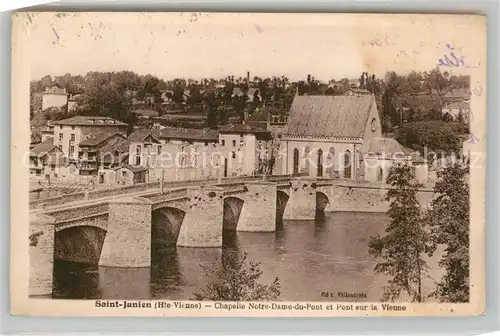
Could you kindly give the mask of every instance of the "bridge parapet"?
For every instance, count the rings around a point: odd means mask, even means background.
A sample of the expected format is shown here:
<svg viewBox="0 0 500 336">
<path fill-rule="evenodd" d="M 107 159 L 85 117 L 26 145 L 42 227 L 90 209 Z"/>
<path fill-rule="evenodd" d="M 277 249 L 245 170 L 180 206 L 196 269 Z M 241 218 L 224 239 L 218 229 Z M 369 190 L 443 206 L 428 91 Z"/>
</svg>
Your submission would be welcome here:
<svg viewBox="0 0 500 336">
<path fill-rule="evenodd" d="M 46 214 L 55 218 L 56 224 L 85 217 L 93 216 L 103 214 L 108 212 L 108 202 L 99 202 L 101 203 L 96 203 L 80 205 L 71 207 L 67 207 L 63 209 L 51 211 L 47 211 Z"/>
</svg>

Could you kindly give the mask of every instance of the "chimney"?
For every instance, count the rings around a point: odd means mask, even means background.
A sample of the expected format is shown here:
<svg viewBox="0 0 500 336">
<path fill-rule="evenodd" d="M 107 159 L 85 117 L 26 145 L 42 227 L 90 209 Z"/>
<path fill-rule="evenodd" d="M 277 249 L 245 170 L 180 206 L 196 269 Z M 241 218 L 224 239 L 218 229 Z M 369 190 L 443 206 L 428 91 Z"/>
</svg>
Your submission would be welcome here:
<svg viewBox="0 0 500 336">
<path fill-rule="evenodd" d="M 247 71 L 247 82 L 251 81 L 250 80 L 250 73 L 251 72 Z"/>
</svg>

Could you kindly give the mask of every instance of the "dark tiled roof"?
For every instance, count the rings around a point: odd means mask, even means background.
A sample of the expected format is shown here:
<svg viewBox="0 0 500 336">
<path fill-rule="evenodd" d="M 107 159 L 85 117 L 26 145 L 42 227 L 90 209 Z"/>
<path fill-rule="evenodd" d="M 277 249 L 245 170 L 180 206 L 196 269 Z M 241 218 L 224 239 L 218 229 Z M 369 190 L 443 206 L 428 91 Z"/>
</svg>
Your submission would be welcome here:
<svg viewBox="0 0 500 336">
<path fill-rule="evenodd" d="M 216 130 L 208 129 L 203 129 L 181 128 L 174 128 L 168 127 L 160 130 L 159 138 L 164 139 L 176 139 L 189 140 L 212 141 L 218 141 L 218 133 Z"/>
<path fill-rule="evenodd" d="M 134 114 L 135 113 L 141 116 L 150 116 L 155 117 L 159 115 L 159 112 L 155 110 L 146 108 L 138 108 L 134 110 Z"/>
<path fill-rule="evenodd" d="M 449 92 L 444 95 L 444 98 L 462 98 L 466 99 L 470 98 L 471 94 L 471 93 L 470 89 L 461 88 L 459 89 L 453 90 Z"/>
<path fill-rule="evenodd" d="M 223 134 L 239 133 L 254 134 L 258 138 L 262 140 L 271 138 L 271 133 L 267 129 L 267 124 L 260 125 L 255 123 L 252 124 L 231 124 L 223 126 L 220 130 L 220 133 Z"/>
<path fill-rule="evenodd" d="M 31 154 L 37 156 L 35 155 L 45 154 L 49 152 L 55 148 L 57 148 L 58 147 L 54 145 L 53 140 L 55 139 L 51 138 L 48 138 L 48 139 L 38 144 L 32 149 L 31 150 Z"/>
<path fill-rule="evenodd" d="M 454 102 L 447 105 L 442 108 L 444 109 L 464 109 L 462 110 L 470 109 L 470 102 L 468 101 L 457 101 L 459 102 Z"/>
<path fill-rule="evenodd" d="M 155 142 L 159 142 L 155 135 L 153 135 L 152 131 L 147 129 L 138 129 L 129 135 L 127 139 L 129 143 L 134 142 L 144 142 L 147 138 L 151 136 L 154 140 Z"/>
<path fill-rule="evenodd" d="M 284 134 L 291 136 L 322 137 L 352 137 L 359 138 L 363 137 L 372 104 L 375 104 L 374 99 L 371 95 L 362 95 L 358 96 L 295 96 L 288 119 L 287 127 Z"/>
<path fill-rule="evenodd" d="M 79 146 L 97 146 L 103 142 L 116 135 L 122 135 L 118 132 L 114 131 L 110 131 L 102 130 L 104 131 L 97 132 L 90 134 L 88 138 L 80 142 Z"/>
<path fill-rule="evenodd" d="M 124 166 L 116 168 L 115 170 L 124 169 L 130 170 L 131 171 L 135 173 L 135 172 L 139 172 L 144 171 L 149 169 L 147 168 L 142 166 L 128 165 L 124 165 Z"/>
<path fill-rule="evenodd" d="M 71 118 L 55 121 L 53 125 L 88 126 L 127 126 L 127 124 L 117 120 L 108 117 L 88 116 L 76 116 Z"/>
<path fill-rule="evenodd" d="M 52 86 L 51 88 L 47 88 L 43 94 L 50 94 L 63 95 L 67 95 L 67 94 L 66 90 L 57 86 Z"/>
</svg>

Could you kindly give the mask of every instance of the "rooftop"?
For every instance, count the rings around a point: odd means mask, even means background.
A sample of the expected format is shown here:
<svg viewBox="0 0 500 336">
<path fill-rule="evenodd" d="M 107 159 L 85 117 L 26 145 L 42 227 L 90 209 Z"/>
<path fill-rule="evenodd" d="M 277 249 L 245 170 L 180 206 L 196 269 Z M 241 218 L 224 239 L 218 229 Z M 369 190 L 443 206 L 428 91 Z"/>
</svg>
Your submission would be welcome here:
<svg viewBox="0 0 500 336">
<path fill-rule="evenodd" d="M 49 88 L 47 88 L 42 94 L 65 95 L 66 97 L 67 93 L 65 88 L 60 88 L 57 86 L 53 86 Z"/>
<path fill-rule="evenodd" d="M 239 134 L 243 133 L 244 134 L 254 134 L 258 139 L 263 140 L 269 140 L 271 137 L 271 133 L 267 129 L 267 124 L 258 125 L 260 124 L 231 124 L 223 126 L 220 130 L 220 134 L 229 134 L 234 133 Z"/>
<path fill-rule="evenodd" d="M 144 142 L 150 137 L 152 138 L 153 142 L 159 143 L 159 142 L 155 135 L 153 135 L 152 131 L 148 129 L 141 128 L 136 130 L 127 137 L 128 142 Z"/>
<path fill-rule="evenodd" d="M 115 170 L 124 169 L 126 169 L 134 173 L 144 171 L 149 169 L 147 168 L 142 166 L 128 165 L 124 165 L 124 166 L 116 168 Z"/>
<path fill-rule="evenodd" d="M 124 137 L 121 133 L 114 131 L 110 131 L 102 130 L 102 131 L 91 133 L 88 138 L 80 142 L 79 146 L 97 146 L 108 139 L 116 135 L 119 135 L 124 138 Z"/>
<path fill-rule="evenodd" d="M 339 137 L 362 138 L 364 134 L 372 106 L 375 102 L 373 96 L 369 95 L 360 95 L 358 96 L 296 96 L 293 101 L 289 115 L 286 129 L 283 135 L 294 136 L 317 137 Z"/>
<path fill-rule="evenodd" d="M 67 119 L 59 120 L 54 122 L 54 125 L 59 125 L 80 126 L 127 126 L 127 124 L 112 118 L 107 117 L 93 116 L 75 116 Z"/>
<path fill-rule="evenodd" d="M 33 155 L 37 156 L 41 154 L 46 154 L 53 150 L 55 148 L 59 149 L 58 148 L 58 147 L 54 145 L 53 140 L 55 139 L 51 138 L 48 138 L 48 139 L 38 144 L 33 148 L 31 150 L 30 154 Z"/>
<path fill-rule="evenodd" d="M 369 153 L 378 154 L 391 154 L 402 153 L 407 154 L 404 148 L 399 142 L 392 138 L 374 138 L 370 143 L 368 151 Z"/>
<path fill-rule="evenodd" d="M 164 139 L 171 139 L 194 140 L 209 141 L 218 142 L 218 131 L 211 129 L 204 129 L 184 128 L 180 128 L 166 127 L 160 131 L 159 138 Z"/>
<path fill-rule="evenodd" d="M 449 92 L 444 95 L 444 98 L 459 98 L 470 99 L 471 93 L 470 89 L 462 88 L 454 90 L 453 90 Z"/>
<path fill-rule="evenodd" d="M 468 101 L 457 101 L 459 102 L 454 102 L 446 105 L 446 106 L 443 107 L 443 109 L 461 109 L 463 110 L 470 109 L 470 102 Z"/>
</svg>

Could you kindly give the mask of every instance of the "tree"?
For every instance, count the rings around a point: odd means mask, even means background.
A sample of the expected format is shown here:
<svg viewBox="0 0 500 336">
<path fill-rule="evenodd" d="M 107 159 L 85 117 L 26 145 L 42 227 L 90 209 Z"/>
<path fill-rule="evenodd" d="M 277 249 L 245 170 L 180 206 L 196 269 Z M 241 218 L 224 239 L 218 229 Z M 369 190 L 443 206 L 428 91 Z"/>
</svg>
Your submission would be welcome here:
<svg viewBox="0 0 500 336">
<path fill-rule="evenodd" d="M 236 252 L 223 251 L 221 264 L 211 264 L 207 267 L 203 267 L 205 275 L 209 277 L 210 281 L 206 287 L 200 292 L 194 294 L 194 300 L 200 300 L 223 301 L 267 301 L 276 300 L 280 295 L 280 285 L 277 276 L 269 285 L 263 285 L 258 282 L 263 273 L 260 267 L 260 262 L 249 261 L 245 252 L 241 258 Z"/>
<path fill-rule="evenodd" d="M 437 95 L 442 96 L 445 92 L 448 86 L 448 81 L 444 75 L 440 72 L 439 68 L 438 68 L 431 70 L 431 71 L 424 79 L 424 85 L 423 83 L 424 89 L 430 91 L 434 90 L 439 94 Z"/>
<path fill-rule="evenodd" d="M 438 284 L 436 291 L 431 294 L 444 302 L 469 302 L 469 249 L 470 217 L 469 186 L 468 182 L 469 172 L 468 164 L 456 163 L 438 172 L 438 178 L 434 190 L 437 196 L 433 201 L 427 220 L 430 224 L 433 240 L 436 245 L 440 244 L 445 246 L 444 254 L 439 264 L 446 272 Z"/>
<path fill-rule="evenodd" d="M 391 167 L 386 182 L 393 187 L 387 191 L 386 198 L 390 203 L 388 214 L 392 219 L 387 227 L 383 236 L 370 237 L 369 244 L 369 252 L 377 258 L 377 263 L 374 269 L 377 273 L 382 273 L 392 277 L 389 281 L 389 286 L 386 287 L 383 300 L 394 300 L 398 298 L 404 293 L 410 295 L 413 301 L 421 302 L 424 298 L 422 292 L 422 279 L 427 268 L 426 262 L 422 258 L 427 251 L 428 234 L 423 227 L 421 210 L 417 195 L 418 185 L 415 181 L 411 166 L 407 164 L 401 164 Z"/>
<path fill-rule="evenodd" d="M 419 121 L 405 123 L 396 131 L 395 136 L 396 140 L 404 146 L 418 151 L 423 154 L 425 147 L 434 151 L 441 150 L 449 154 L 452 153 L 457 153 L 461 147 L 461 140 L 460 136 L 462 132 L 458 123 L 452 123 L 441 120 L 427 120 L 423 121 Z"/>
<path fill-rule="evenodd" d="M 131 111 L 132 104 L 131 97 L 127 92 L 128 87 L 127 84 L 119 84 L 118 78 L 115 73 L 88 72 L 85 78 L 84 94 L 79 97 L 77 104 L 76 114 L 82 115 L 101 116 L 107 116 L 125 122 L 134 122 L 136 119 Z M 129 127 L 133 127 L 135 124 L 129 124 Z"/>
<path fill-rule="evenodd" d="M 217 100 L 214 91 L 211 90 L 206 92 L 204 99 L 204 104 L 207 116 L 207 125 L 208 127 L 213 129 L 217 128 L 218 122 L 218 111 Z"/>
<path fill-rule="evenodd" d="M 173 95 L 172 99 L 174 103 L 179 104 L 183 103 L 184 101 L 184 91 L 186 86 L 185 81 L 186 80 L 180 79 L 174 79 L 173 84 Z"/>
<path fill-rule="evenodd" d="M 421 75 L 414 71 L 412 71 L 407 77 L 407 81 L 408 85 L 409 93 L 414 95 L 419 93 L 421 90 Z"/>
</svg>

